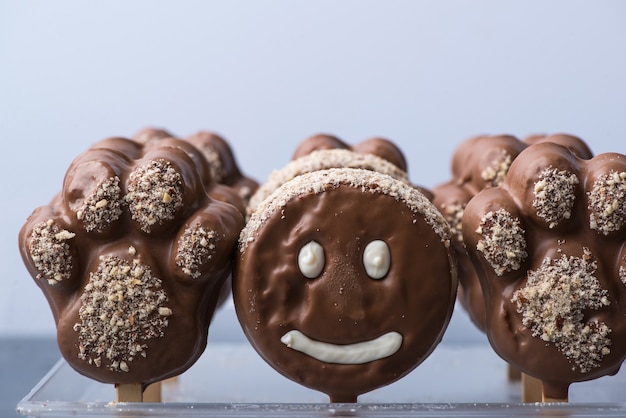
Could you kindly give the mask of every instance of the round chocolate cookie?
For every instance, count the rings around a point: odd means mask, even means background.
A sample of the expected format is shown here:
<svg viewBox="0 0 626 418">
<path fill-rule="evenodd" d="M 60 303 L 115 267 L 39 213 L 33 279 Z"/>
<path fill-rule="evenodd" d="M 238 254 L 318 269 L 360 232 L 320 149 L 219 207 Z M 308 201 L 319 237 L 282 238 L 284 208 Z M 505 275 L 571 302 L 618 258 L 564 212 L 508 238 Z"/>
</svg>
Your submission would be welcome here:
<svg viewBox="0 0 626 418">
<path fill-rule="evenodd" d="M 337 168 L 303 174 L 285 183 L 260 204 L 240 235 L 239 251 L 233 276 L 233 295 L 238 318 L 248 339 L 260 355 L 281 374 L 303 385 L 327 393 L 331 402 L 355 402 L 359 395 L 400 379 L 421 363 L 435 348 L 443 336 L 454 307 L 457 284 L 455 259 L 450 247 L 450 227 L 432 203 L 415 188 L 384 174 L 362 169 Z"/>
</svg>

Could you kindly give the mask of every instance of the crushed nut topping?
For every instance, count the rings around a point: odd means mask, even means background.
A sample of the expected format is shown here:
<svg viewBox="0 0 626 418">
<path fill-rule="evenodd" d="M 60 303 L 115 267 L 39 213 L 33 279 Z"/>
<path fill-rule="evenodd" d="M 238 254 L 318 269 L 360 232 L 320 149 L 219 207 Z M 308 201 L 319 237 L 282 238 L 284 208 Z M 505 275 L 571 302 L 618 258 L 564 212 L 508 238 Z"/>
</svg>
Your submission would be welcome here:
<svg viewBox="0 0 626 418">
<path fill-rule="evenodd" d="M 224 167 L 221 157 L 219 153 L 214 147 L 205 144 L 199 149 L 208 163 L 212 180 L 218 183 L 222 183 L 225 178 L 227 174 Z"/>
<path fill-rule="evenodd" d="M 619 277 L 621 281 L 625 286 L 626 284 L 626 268 L 623 264 L 619 269 Z"/>
<path fill-rule="evenodd" d="M 135 259 L 131 262 L 114 256 L 101 256 L 97 271 L 90 273 L 88 282 L 81 297 L 81 306 L 79 310 L 80 323 L 74 324 L 74 329 L 78 334 L 79 358 L 99 367 L 106 362 L 106 367 L 114 371 L 129 372 L 131 363 L 139 356 L 146 358 L 149 340 L 162 337 L 168 324 L 168 318 L 173 314 L 171 309 L 165 305 L 168 301 L 160 279 L 152 275 L 149 266 L 141 263 L 139 259 Z"/>
<path fill-rule="evenodd" d="M 260 186 L 250 199 L 248 211 L 251 212 L 265 200 L 268 196 L 282 185 L 300 175 L 312 172 L 333 168 L 356 168 L 374 171 L 388 175 L 405 183 L 410 184 L 407 173 L 392 163 L 382 158 L 372 154 L 362 154 L 344 149 L 324 149 L 315 151 L 290 162 L 286 166 L 279 170 L 272 172 L 266 182 Z"/>
<path fill-rule="evenodd" d="M 72 258 L 69 244 L 65 242 L 73 238 L 75 234 L 62 228 L 51 219 L 50 220 L 36 224 L 31 233 L 31 241 L 29 250 L 32 261 L 39 272 L 36 279 L 46 279 L 49 285 L 53 286 L 62 281 L 70 278 L 72 269 Z"/>
<path fill-rule="evenodd" d="M 153 225 L 163 223 L 174 218 L 179 209 L 183 206 L 182 176 L 172 166 L 170 162 L 159 158 L 139 167 L 132 172 L 129 177 L 128 193 L 125 198 L 133 219 L 138 222 L 142 230 L 149 233 Z"/>
<path fill-rule="evenodd" d="M 582 374 L 600 366 L 603 357 L 610 353 L 611 340 L 608 336 L 612 330 L 603 322 L 585 322 L 584 310 L 589 309 L 596 310 L 610 304 L 607 290 L 603 289 L 594 274 L 597 268 L 597 261 L 585 247 L 582 258 L 563 255 L 558 259 L 552 260 L 547 257 L 536 271 L 529 271 L 526 286 L 516 291 L 511 301 L 517 305 L 517 310 L 523 317 L 522 322 L 531 331 L 533 336 L 539 337 L 544 341 L 553 343 L 574 365 L 573 370 L 579 369 Z"/>
<path fill-rule="evenodd" d="M 534 199 L 532 203 L 537 212 L 537 215 L 545 221 L 552 228 L 556 227 L 560 222 L 571 218 L 575 200 L 575 189 L 579 182 L 578 177 L 573 173 L 563 170 L 558 170 L 555 168 L 549 167 L 540 172 L 539 179 L 534 186 Z"/>
<path fill-rule="evenodd" d="M 500 186 L 503 182 L 507 174 L 511 164 L 513 160 L 512 156 L 505 151 L 503 149 L 501 155 L 496 158 L 492 161 L 491 165 L 487 166 L 481 173 L 481 178 L 485 181 L 490 183 L 494 187 Z"/>
<path fill-rule="evenodd" d="M 265 224 L 270 217 L 276 213 L 282 213 L 285 207 L 293 200 L 309 194 L 316 194 L 346 186 L 360 189 L 364 193 L 387 195 L 406 205 L 415 215 L 419 214 L 431 227 L 445 245 L 449 246 L 452 238 L 448 223 L 438 209 L 421 193 L 414 187 L 385 174 L 379 172 L 357 168 L 329 168 L 302 174 L 289 180 L 266 197 L 253 212 L 248 222 L 240 234 L 239 241 L 240 252 L 244 253 L 249 244 L 254 241 L 259 229 Z"/>
<path fill-rule="evenodd" d="M 459 243 L 463 243 L 462 226 L 462 219 L 466 204 L 464 203 L 455 203 L 453 204 L 446 204 L 442 205 L 442 213 L 450 225 L 451 231 L 453 235 Z"/>
<path fill-rule="evenodd" d="M 182 269 L 183 273 L 193 278 L 198 278 L 201 274 L 201 267 L 210 260 L 215 251 L 217 236 L 216 232 L 211 230 L 207 231 L 203 226 L 197 226 L 193 228 L 187 228 L 181 236 L 178 242 L 178 250 L 175 259 L 176 265 Z"/>
<path fill-rule="evenodd" d="M 588 194 L 588 207 L 591 211 L 590 216 L 590 228 L 607 235 L 611 232 L 619 230 L 626 222 L 626 172 L 617 172 L 613 170 L 607 174 L 599 178 L 595 181 L 592 189 Z"/>
<path fill-rule="evenodd" d="M 490 264 L 498 276 L 500 276 L 509 271 L 518 270 L 528 255 L 526 249 L 525 231 L 521 226 L 520 220 L 512 215 L 504 209 L 500 209 L 496 211 L 491 211 L 484 215 L 476 232 L 484 238 L 477 242 L 477 250 L 483 253 L 484 257 Z"/>
<path fill-rule="evenodd" d="M 90 194 L 85 197 L 82 204 L 76 212 L 77 219 L 82 221 L 88 233 L 94 230 L 101 232 L 105 230 L 110 224 L 118 219 L 123 212 L 122 207 L 124 202 L 121 198 L 121 189 L 119 185 L 120 179 L 116 176 L 108 179 L 102 183 Z"/>
</svg>

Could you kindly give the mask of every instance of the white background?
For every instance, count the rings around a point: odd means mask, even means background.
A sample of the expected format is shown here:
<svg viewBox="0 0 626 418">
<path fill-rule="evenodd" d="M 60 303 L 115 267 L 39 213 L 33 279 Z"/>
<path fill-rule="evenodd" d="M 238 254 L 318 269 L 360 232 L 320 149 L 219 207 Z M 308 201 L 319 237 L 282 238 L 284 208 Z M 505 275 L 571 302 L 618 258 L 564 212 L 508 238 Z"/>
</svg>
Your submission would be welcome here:
<svg viewBox="0 0 626 418">
<path fill-rule="evenodd" d="M 65 170 L 74 157 L 92 143 L 107 136 L 129 136 L 145 126 L 162 126 L 181 136 L 203 129 L 216 131 L 230 140 L 243 171 L 260 180 L 287 162 L 299 141 L 314 133 L 329 132 L 351 143 L 379 134 L 393 140 L 406 152 L 411 180 L 428 188 L 448 179 L 450 154 L 461 140 L 480 133 L 510 133 L 521 137 L 535 133 L 569 132 L 585 139 L 595 153 L 626 150 L 626 2 L 616 1 L 393 1 L 106 1 L 0 1 L 0 125 L 2 196 L 0 207 L 0 335 L 52 335 L 55 327 L 45 299 L 25 270 L 17 249 L 17 232 L 35 206 L 43 205 L 60 190 Z"/>
</svg>

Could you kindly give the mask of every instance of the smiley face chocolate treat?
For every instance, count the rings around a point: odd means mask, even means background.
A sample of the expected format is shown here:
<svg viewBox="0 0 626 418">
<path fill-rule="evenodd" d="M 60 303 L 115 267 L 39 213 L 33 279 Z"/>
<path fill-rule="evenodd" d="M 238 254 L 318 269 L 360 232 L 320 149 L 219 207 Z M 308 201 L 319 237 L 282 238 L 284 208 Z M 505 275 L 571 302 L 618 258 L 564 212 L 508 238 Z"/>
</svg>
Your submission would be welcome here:
<svg viewBox="0 0 626 418">
<path fill-rule="evenodd" d="M 452 179 L 433 188 L 433 201 L 451 225 L 455 238 L 453 247 L 456 253 L 459 267 L 459 300 L 468 313 L 473 323 L 481 330 L 485 330 L 485 303 L 478 277 L 464 246 L 462 232 L 462 218 L 465 207 L 471 198 L 483 189 L 500 186 L 505 178 L 512 163 L 527 146 L 535 143 L 550 142 L 565 146 L 581 158 L 588 159 L 593 156 L 587 145 L 579 137 L 563 134 L 537 135 L 520 140 L 511 135 L 479 136 L 463 141 L 454 152 L 451 165 Z"/>
<path fill-rule="evenodd" d="M 264 200 L 254 212 L 240 236 L 239 251 L 233 276 L 233 294 L 238 318 L 248 339 L 261 356 L 280 373 L 301 384 L 328 394 L 332 402 L 356 402 L 358 395 L 395 381 L 410 372 L 430 354 L 441 339 L 452 313 L 456 292 L 456 265 L 450 246 L 450 231 L 447 223 L 432 203 L 414 187 L 376 171 L 348 168 L 336 168 L 305 173 L 283 184 Z"/>
<path fill-rule="evenodd" d="M 59 348 L 66 361 L 81 374 L 102 382 L 119 384 L 138 383 L 145 385 L 181 373 L 192 365 L 204 350 L 209 324 L 225 283 L 231 272 L 232 255 L 244 220 L 240 210 L 230 203 L 210 197 L 211 188 L 206 189 L 209 169 L 197 150 L 182 141 L 173 139 L 148 145 L 121 138 L 110 138 L 94 145 L 72 162 L 65 176 L 62 192 L 48 205 L 36 208 L 19 233 L 19 246 L 26 267 L 48 300 L 56 322 Z M 233 192 L 229 198 L 242 200 Z"/>
<path fill-rule="evenodd" d="M 569 384 L 616 373 L 626 357 L 626 273 L 625 230 L 626 218 L 626 156 L 619 154 L 602 154 L 588 160 L 580 158 L 569 148 L 548 142 L 533 145 L 522 151 L 512 164 L 502 186 L 481 191 L 466 206 L 462 220 L 464 242 L 478 272 L 486 303 L 486 332 L 495 351 L 508 362 L 524 372 L 541 380 L 545 399 L 567 399 Z"/>
</svg>

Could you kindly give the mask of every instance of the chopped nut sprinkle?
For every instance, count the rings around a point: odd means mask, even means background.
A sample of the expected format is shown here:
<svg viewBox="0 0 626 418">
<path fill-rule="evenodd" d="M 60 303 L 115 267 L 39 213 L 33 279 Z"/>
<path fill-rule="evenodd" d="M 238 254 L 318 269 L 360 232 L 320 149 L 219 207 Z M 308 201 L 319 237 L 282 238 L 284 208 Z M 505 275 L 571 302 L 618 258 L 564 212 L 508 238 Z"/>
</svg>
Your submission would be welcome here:
<svg viewBox="0 0 626 418">
<path fill-rule="evenodd" d="M 623 264 L 619 269 L 619 277 L 621 281 L 625 286 L 626 284 L 626 268 Z"/>
<path fill-rule="evenodd" d="M 222 183 L 225 178 L 227 173 L 225 171 L 223 162 L 219 153 L 215 148 L 207 144 L 203 144 L 203 146 L 199 148 L 201 152 L 208 163 L 212 180 L 218 183 Z"/>
<path fill-rule="evenodd" d="M 505 151 L 503 149 L 501 154 L 490 163 L 492 164 L 488 166 L 481 172 L 481 176 L 483 180 L 490 183 L 494 187 L 500 186 L 506 177 L 511 164 L 513 160 L 512 156 Z"/>
<path fill-rule="evenodd" d="M 153 276 L 148 265 L 142 264 L 137 258 L 130 262 L 114 256 L 101 256 L 97 271 L 90 273 L 89 280 L 81 297 L 81 306 L 79 310 L 80 323 L 74 324 L 74 329 L 78 334 L 79 358 L 99 367 L 106 361 L 106 367 L 114 371 L 129 372 L 131 362 L 139 356 L 146 358 L 149 340 L 163 336 L 168 323 L 168 317 L 172 315 L 172 310 L 165 305 L 168 301 L 160 279 Z"/>
<path fill-rule="evenodd" d="M 216 232 L 211 230 L 207 231 L 203 226 L 197 226 L 193 228 L 187 228 L 181 236 L 178 242 L 178 250 L 175 259 L 176 264 L 180 267 L 185 274 L 193 278 L 198 278 L 201 274 L 201 267 L 210 260 L 214 252 L 216 244 L 217 236 Z"/>
<path fill-rule="evenodd" d="M 116 176 L 108 179 L 102 183 L 94 190 L 90 194 L 86 195 L 81 206 L 76 210 L 77 219 L 82 221 L 88 233 L 93 230 L 100 232 L 104 231 L 110 224 L 118 219 L 123 212 L 122 207 L 124 202 L 121 198 L 121 189 L 119 185 L 120 179 Z"/>
<path fill-rule="evenodd" d="M 451 231 L 453 235 L 459 243 L 463 243 L 462 226 L 462 219 L 466 204 L 464 203 L 455 203 L 453 204 L 446 204 L 442 205 L 442 213 L 450 225 Z"/>
<path fill-rule="evenodd" d="M 611 340 L 608 336 L 611 331 L 604 322 L 585 322 L 583 311 L 587 309 L 597 309 L 610 304 L 607 290 L 603 289 L 594 274 L 597 268 L 597 261 L 585 247 L 582 258 L 564 255 L 554 261 L 547 257 L 536 271 L 529 271 L 526 286 L 516 291 L 511 301 L 517 305 L 517 310 L 523 317 L 522 322 L 531 331 L 533 336 L 539 337 L 544 341 L 553 343 L 574 365 L 573 370 L 579 369 L 582 374 L 600 366 L 603 357 L 610 353 Z"/>
<path fill-rule="evenodd" d="M 133 219 L 138 222 L 142 230 L 149 233 L 153 225 L 163 223 L 174 218 L 177 212 L 183 205 L 182 177 L 172 166 L 168 160 L 158 159 L 139 167 L 132 172 L 129 177 L 128 193 L 125 198 Z"/>
<path fill-rule="evenodd" d="M 613 170 L 607 174 L 599 178 L 595 181 L 592 189 L 588 194 L 588 207 L 591 211 L 590 216 L 590 228 L 598 231 L 606 235 L 613 231 L 619 230 L 626 222 L 626 172 L 617 172 Z"/>
<path fill-rule="evenodd" d="M 75 234 L 62 228 L 51 219 L 45 222 L 41 222 L 35 225 L 31 233 L 31 241 L 29 250 L 32 261 L 39 272 L 36 277 L 38 279 L 46 279 L 49 285 L 53 286 L 62 281 L 70 278 L 72 269 L 72 258 L 69 245 L 66 241 L 73 238 Z"/>
<path fill-rule="evenodd" d="M 372 154 L 362 154 L 343 149 L 325 149 L 316 151 L 292 161 L 280 170 L 273 171 L 266 182 L 252 195 L 249 205 L 249 212 L 253 210 L 276 189 L 288 181 L 300 175 L 314 171 L 332 168 L 357 168 L 375 171 L 385 174 L 404 182 L 408 184 L 409 180 L 406 172 L 390 162 L 382 158 Z"/>
<path fill-rule="evenodd" d="M 563 170 L 557 170 L 556 168 L 548 167 L 541 172 L 538 180 L 534 186 L 534 194 L 535 198 L 532 203 L 537 212 L 538 216 L 548 223 L 550 229 L 557 226 L 561 221 L 570 219 L 574 205 L 575 199 L 575 189 L 579 181 L 578 177 L 573 173 Z"/>
<path fill-rule="evenodd" d="M 257 232 L 273 214 L 281 212 L 289 202 L 302 196 L 310 194 L 316 194 L 346 186 L 360 189 L 364 193 L 387 195 L 406 205 L 415 214 L 419 214 L 431 227 L 445 245 L 450 246 L 451 234 L 448 223 L 440 212 L 425 196 L 412 186 L 385 174 L 370 170 L 354 168 L 331 168 L 311 172 L 300 175 L 286 182 L 261 202 L 250 218 L 239 237 L 240 252 L 244 253 L 249 243 L 254 241 Z"/>
<path fill-rule="evenodd" d="M 479 226 L 476 231 L 479 234 L 484 238 L 477 242 L 477 250 L 483 253 L 484 257 L 490 264 L 498 276 L 500 276 L 509 271 L 518 270 L 528 255 L 526 249 L 525 231 L 521 226 L 519 219 L 513 216 L 503 208 L 496 211 L 490 211 L 482 218 Z"/>
</svg>

